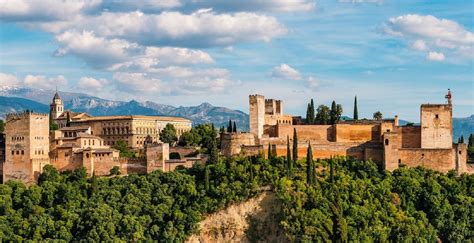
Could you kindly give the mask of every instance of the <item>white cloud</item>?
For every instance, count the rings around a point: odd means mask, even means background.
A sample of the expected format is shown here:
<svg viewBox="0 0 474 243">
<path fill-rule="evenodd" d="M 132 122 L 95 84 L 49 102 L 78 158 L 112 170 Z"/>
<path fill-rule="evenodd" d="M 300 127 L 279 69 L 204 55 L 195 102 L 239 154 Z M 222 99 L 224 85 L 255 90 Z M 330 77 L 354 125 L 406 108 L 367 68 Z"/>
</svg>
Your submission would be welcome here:
<svg viewBox="0 0 474 243">
<path fill-rule="evenodd" d="M 443 53 L 437 52 L 429 52 L 426 58 L 427 60 L 434 61 L 444 61 L 445 59 L 445 57 Z"/>
<path fill-rule="evenodd" d="M 132 73 L 118 72 L 113 74 L 113 78 L 117 83 L 117 89 L 128 93 L 133 92 L 147 92 L 145 93 L 154 92 L 158 92 L 163 91 L 161 84 L 162 83 L 160 79 L 148 76 L 148 74 L 144 73 Z"/>
<path fill-rule="evenodd" d="M 439 19 L 430 15 L 419 15 L 413 14 L 411 15 L 406 15 L 390 18 L 385 24 L 383 28 L 384 32 L 387 34 L 405 39 L 408 41 L 416 40 L 412 46 L 413 49 L 421 51 L 429 51 L 433 52 L 441 49 L 449 53 L 454 56 L 468 57 L 472 57 L 472 47 L 474 43 L 474 34 L 463 27 L 454 21 L 446 19 Z M 440 58 L 438 54 L 438 59 Z"/>
<path fill-rule="evenodd" d="M 192 0 L 187 2 L 188 7 L 209 8 L 215 9 L 217 11 L 237 12 L 238 11 L 260 11 L 283 12 L 290 12 L 311 11 L 316 8 L 316 0 L 241 0 L 237 1 L 221 0 L 207 1 L 209 0 Z"/>
<path fill-rule="evenodd" d="M 268 42 L 277 37 L 287 33 L 287 29 L 274 17 L 245 12 L 229 14 L 218 14 L 209 10 L 200 10 L 189 14 L 185 14 L 178 12 L 163 12 L 159 14 L 145 14 L 138 11 L 126 13 L 105 12 L 97 16 L 85 16 L 68 23 L 61 22 L 55 23 L 41 23 L 37 26 L 47 31 L 58 33 L 74 29 L 92 31 L 96 36 L 121 39 L 147 46 L 180 46 L 195 47 L 228 46 L 242 42 L 263 41 Z"/>
<path fill-rule="evenodd" d="M 297 80 L 301 79 L 301 76 L 299 72 L 295 69 L 286 64 L 282 64 L 279 66 L 277 66 L 272 69 L 271 77 L 282 79 Z"/>
<path fill-rule="evenodd" d="M 417 40 L 413 43 L 412 48 L 419 51 L 423 51 L 427 50 L 426 42 L 422 40 Z"/>
<path fill-rule="evenodd" d="M 11 21 L 50 21 L 70 19 L 78 15 L 82 12 L 96 7 L 100 2 L 100 0 L 78 1 L 69 1 L 47 0 L 18 0 L 14 1 L 8 0 L 0 0 L 0 20 Z"/>
<path fill-rule="evenodd" d="M 57 57 L 69 54 L 73 54 L 82 58 L 91 66 L 97 68 L 105 68 L 113 71 L 120 70 L 137 69 L 146 70 L 156 66 L 162 66 L 176 64 L 180 65 L 197 64 L 209 64 L 214 62 L 211 56 L 207 53 L 203 51 L 184 48 L 162 47 L 144 47 L 134 43 L 119 39 L 107 39 L 103 37 L 98 37 L 94 32 L 90 31 L 74 32 L 76 31 L 68 31 L 57 36 L 56 39 L 61 46 L 56 52 Z"/>
<path fill-rule="evenodd" d="M 20 84 L 20 82 L 16 76 L 14 75 L 4 73 L 0 73 L 0 86 L 16 86 Z"/>
<path fill-rule="evenodd" d="M 97 79 L 90 77 L 83 77 L 78 81 L 77 86 L 78 88 L 82 90 L 93 91 L 99 91 L 105 88 L 105 87 L 108 83 L 109 82 L 105 79 Z"/>
<path fill-rule="evenodd" d="M 318 90 L 321 83 L 320 80 L 319 80 L 314 77 L 310 76 L 307 80 L 307 84 L 308 88 L 309 88 L 313 91 L 317 91 Z"/>
<path fill-rule="evenodd" d="M 28 87 L 35 88 L 45 89 L 49 89 L 51 90 L 56 88 L 57 87 L 62 87 L 67 86 L 68 82 L 66 78 L 64 76 L 60 75 L 56 77 L 48 77 L 41 75 L 27 75 L 24 79 L 23 83 Z"/>
</svg>

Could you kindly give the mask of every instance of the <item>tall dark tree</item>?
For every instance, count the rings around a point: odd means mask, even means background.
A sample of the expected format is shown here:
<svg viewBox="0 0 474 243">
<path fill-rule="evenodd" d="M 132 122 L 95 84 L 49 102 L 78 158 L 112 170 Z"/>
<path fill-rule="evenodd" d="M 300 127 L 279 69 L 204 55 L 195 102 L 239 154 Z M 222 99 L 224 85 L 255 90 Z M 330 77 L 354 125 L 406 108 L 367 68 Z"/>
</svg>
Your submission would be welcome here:
<svg viewBox="0 0 474 243">
<path fill-rule="evenodd" d="M 293 161 L 292 165 L 294 164 L 296 165 L 298 158 L 298 141 L 296 129 L 294 127 L 293 140 L 293 154 L 292 159 L 293 157 Z"/>
<path fill-rule="evenodd" d="M 470 134 L 468 142 L 468 147 L 470 148 L 474 146 L 474 138 L 473 134 Z"/>
<path fill-rule="evenodd" d="M 291 174 L 290 173 L 290 170 L 289 172 L 291 165 L 292 161 L 291 159 L 290 144 L 289 140 L 289 136 L 287 136 L 287 151 L 286 160 L 286 164 L 285 166 L 287 171 L 287 175 Z"/>
<path fill-rule="evenodd" d="M 460 138 L 459 137 L 459 142 L 460 144 L 464 143 L 464 138 L 462 134 Z"/>
<path fill-rule="evenodd" d="M 205 179 L 204 177 L 205 183 L 205 188 L 206 192 L 209 192 L 210 184 L 210 170 L 209 166 L 206 165 L 205 168 L 205 174 L 204 172 Z"/>
<path fill-rule="evenodd" d="M 232 121 L 230 119 L 227 127 L 227 131 L 228 133 L 232 133 L 232 129 L 233 129 L 232 125 Z"/>
<path fill-rule="evenodd" d="M 212 128 L 214 132 L 211 139 L 210 140 L 207 149 L 209 154 L 209 158 L 208 163 L 212 164 L 216 164 L 218 162 L 219 158 L 219 152 L 217 146 L 215 130 L 213 126 L 212 127 Z"/>
<path fill-rule="evenodd" d="M 358 120 L 359 119 L 358 117 L 358 113 L 357 100 L 357 96 L 355 96 L 354 103 L 354 111 L 353 118 L 354 120 Z"/>
<path fill-rule="evenodd" d="M 337 117 L 337 106 L 335 101 L 333 100 L 331 105 L 330 116 L 330 124 L 334 124 L 336 123 L 338 118 Z"/>
<path fill-rule="evenodd" d="M 237 132 L 237 128 L 235 120 L 233 123 L 233 127 L 232 132 L 235 133 Z"/>
<path fill-rule="evenodd" d="M 311 99 L 310 104 L 310 110 L 311 122 L 314 123 L 315 119 L 315 107 L 313 99 Z"/>
<path fill-rule="evenodd" d="M 307 150 L 306 163 L 306 168 L 307 180 L 307 184 L 312 185 L 314 184 L 313 180 L 314 178 L 314 174 L 313 176 L 314 170 L 313 165 L 313 161 L 312 148 L 310 143 Z"/>
<path fill-rule="evenodd" d="M 311 124 L 312 122 L 311 118 L 311 114 L 310 110 L 311 108 L 309 102 L 307 105 L 306 118 L 306 122 L 307 124 Z"/>
<path fill-rule="evenodd" d="M 271 155 L 273 155 L 272 150 L 271 144 L 269 142 L 267 150 L 267 157 L 268 159 L 272 159 L 273 156 Z"/>
</svg>

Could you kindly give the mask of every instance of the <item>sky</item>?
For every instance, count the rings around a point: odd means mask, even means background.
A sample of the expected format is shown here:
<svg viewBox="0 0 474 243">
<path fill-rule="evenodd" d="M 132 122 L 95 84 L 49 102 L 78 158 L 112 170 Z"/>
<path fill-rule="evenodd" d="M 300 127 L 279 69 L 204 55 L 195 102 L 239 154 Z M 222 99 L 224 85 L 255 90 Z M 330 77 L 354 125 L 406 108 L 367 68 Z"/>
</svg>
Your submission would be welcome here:
<svg viewBox="0 0 474 243">
<path fill-rule="evenodd" d="M 374 112 L 379 111 L 388 119 L 398 114 L 401 119 L 419 122 L 419 106 L 423 103 L 445 103 L 444 95 L 449 87 L 453 94 L 453 117 L 467 117 L 474 113 L 474 2 L 462 0 L 275 0 L 182 0 L 138 1 L 94 0 L 86 1 L 20 0 L 14 1 L 0 0 L 0 86 L 19 86 L 66 91 L 81 92 L 107 99 L 149 101 L 177 106 L 197 105 L 204 102 L 248 112 L 248 94 L 258 94 L 284 101 L 284 113 L 304 116 L 307 104 L 312 97 L 316 104 L 330 105 L 333 100 L 343 105 L 344 115 L 352 116 L 354 96 L 358 98 L 359 117 L 371 118 Z"/>
</svg>

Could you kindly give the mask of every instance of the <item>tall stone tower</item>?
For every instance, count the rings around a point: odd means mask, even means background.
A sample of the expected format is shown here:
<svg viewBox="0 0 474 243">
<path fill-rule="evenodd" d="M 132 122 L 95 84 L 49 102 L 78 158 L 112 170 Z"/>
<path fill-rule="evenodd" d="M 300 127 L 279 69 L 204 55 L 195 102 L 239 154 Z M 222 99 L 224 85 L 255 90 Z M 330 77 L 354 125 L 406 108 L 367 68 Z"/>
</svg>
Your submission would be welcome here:
<svg viewBox="0 0 474 243">
<path fill-rule="evenodd" d="M 30 111 L 26 111 L 22 113 L 6 114 L 5 139 L 5 160 L 3 174 L 3 182 L 14 179 L 22 181 L 27 184 L 36 182 L 39 175 L 42 171 L 44 165 L 49 164 L 49 118 L 47 114 L 34 113 Z"/>
<path fill-rule="evenodd" d="M 421 125 L 421 148 L 426 149 L 451 149 L 453 141 L 452 134 L 452 104 L 422 104 L 421 107 L 420 117 Z"/>
<path fill-rule="evenodd" d="M 59 92 L 56 92 L 50 105 L 50 111 L 51 119 L 55 119 L 59 117 L 64 111 L 64 106 L 63 102 L 58 93 Z"/>
<path fill-rule="evenodd" d="M 262 138 L 264 126 L 265 116 L 265 100 L 264 96 L 256 94 L 257 95 L 250 95 L 249 98 L 249 114 L 250 132 L 255 135 L 258 139 Z"/>
</svg>

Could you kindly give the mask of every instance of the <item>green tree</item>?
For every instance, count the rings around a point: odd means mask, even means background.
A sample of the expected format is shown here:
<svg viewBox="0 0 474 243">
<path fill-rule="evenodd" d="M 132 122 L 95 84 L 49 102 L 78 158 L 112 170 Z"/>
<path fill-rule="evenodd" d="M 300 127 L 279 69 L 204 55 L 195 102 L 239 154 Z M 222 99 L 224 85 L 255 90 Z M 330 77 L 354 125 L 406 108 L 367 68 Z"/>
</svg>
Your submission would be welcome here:
<svg viewBox="0 0 474 243">
<path fill-rule="evenodd" d="M 119 150 L 119 156 L 121 157 L 125 157 L 130 158 L 135 157 L 135 153 L 129 150 L 127 142 L 123 140 L 118 140 L 113 147 L 115 149 Z"/>
<path fill-rule="evenodd" d="M 176 129 L 173 124 L 168 123 L 161 131 L 159 135 L 160 136 L 160 140 L 165 143 L 169 143 L 172 147 L 174 144 L 178 139 Z"/>
<path fill-rule="evenodd" d="M 464 138 L 462 134 L 461 137 L 459 139 L 458 143 L 463 144 L 464 142 Z"/>
<path fill-rule="evenodd" d="M 334 100 L 331 105 L 330 116 L 330 124 L 335 124 L 340 121 L 342 114 L 343 110 L 341 105 L 336 103 Z"/>
<path fill-rule="evenodd" d="M 358 113 L 357 100 L 357 96 L 355 96 L 354 103 L 354 109 L 353 118 L 354 120 L 358 120 L 359 119 L 358 117 Z"/>
<path fill-rule="evenodd" d="M 269 160 L 273 158 L 273 153 L 272 148 L 270 143 L 268 144 L 267 153 L 267 157 Z"/>
<path fill-rule="evenodd" d="M 110 168 L 110 175 L 119 175 L 121 174 L 120 169 L 118 166 L 113 166 L 111 170 Z"/>
<path fill-rule="evenodd" d="M 296 128 L 294 128 L 293 135 L 293 147 L 292 152 L 293 154 L 292 159 L 293 157 L 293 162 L 292 164 L 296 165 L 298 158 L 298 140 L 297 135 Z M 291 170 L 293 168 L 290 168 L 290 172 Z"/>
<path fill-rule="evenodd" d="M 381 112 L 379 111 L 378 111 L 373 114 L 373 118 L 376 120 L 382 120 L 383 117 Z"/>
<path fill-rule="evenodd" d="M 233 127 L 232 132 L 235 133 L 237 132 L 237 128 L 235 120 L 233 123 Z"/>
<path fill-rule="evenodd" d="M 227 127 L 227 131 L 228 133 L 232 133 L 233 127 L 232 126 L 232 122 L 230 119 Z"/>
<path fill-rule="evenodd" d="M 313 161 L 313 157 L 311 144 L 308 145 L 306 160 L 306 175 L 307 179 L 306 181 L 308 185 L 313 185 L 314 183 L 314 174 Z"/>
<path fill-rule="evenodd" d="M 215 164 L 218 162 L 219 158 L 219 152 L 217 148 L 217 143 L 215 137 L 213 140 L 212 138 L 209 144 L 209 146 L 207 149 L 209 154 L 209 158 L 208 163 L 211 164 Z"/>
<path fill-rule="evenodd" d="M 292 168 L 291 164 L 292 164 L 290 148 L 289 136 L 287 136 L 287 149 L 286 162 L 285 167 L 287 171 L 287 175 L 289 176 L 291 174 L 290 169 L 291 168 Z"/>
<path fill-rule="evenodd" d="M 329 107 L 328 107 L 324 105 L 320 105 L 317 110 L 316 118 L 315 119 L 317 124 L 326 125 L 330 123 L 330 112 Z"/>
<path fill-rule="evenodd" d="M 197 130 L 193 128 L 189 131 L 186 131 L 180 136 L 178 144 L 181 146 L 196 146 L 200 144 L 201 139 L 200 135 L 195 131 Z"/>
<path fill-rule="evenodd" d="M 5 129 L 4 130 L 5 125 L 4 121 L 0 119 L 0 133 L 3 133 Z"/>
<path fill-rule="evenodd" d="M 205 168 L 205 174 L 204 172 L 205 176 L 204 180 L 205 182 L 205 188 L 206 192 L 209 192 L 210 186 L 210 169 L 208 165 L 206 165 Z"/>
</svg>

